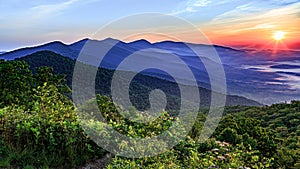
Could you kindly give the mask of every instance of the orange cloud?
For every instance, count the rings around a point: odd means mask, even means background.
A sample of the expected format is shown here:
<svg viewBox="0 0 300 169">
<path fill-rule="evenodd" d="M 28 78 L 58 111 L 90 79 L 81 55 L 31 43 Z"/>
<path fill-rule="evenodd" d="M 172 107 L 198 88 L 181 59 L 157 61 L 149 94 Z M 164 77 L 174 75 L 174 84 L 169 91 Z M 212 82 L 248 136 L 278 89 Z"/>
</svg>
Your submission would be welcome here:
<svg viewBox="0 0 300 169">
<path fill-rule="evenodd" d="M 272 48 L 272 44 L 274 40 L 272 37 L 273 33 L 277 30 L 281 30 L 286 32 L 286 37 L 282 42 L 289 45 L 286 46 L 294 46 L 295 42 L 299 39 L 300 35 L 300 31 L 299 27 L 300 23 L 300 2 L 286 7 L 283 7 L 264 12 L 258 12 L 245 14 L 245 13 L 238 12 L 232 11 L 221 15 L 212 20 L 209 25 L 204 28 L 205 32 L 212 42 L 220 44 L 239 46 L 244 45 L 260 46 L 264 46 L 267 44 L 271 44 L 267 47 Z"/>
</svg>

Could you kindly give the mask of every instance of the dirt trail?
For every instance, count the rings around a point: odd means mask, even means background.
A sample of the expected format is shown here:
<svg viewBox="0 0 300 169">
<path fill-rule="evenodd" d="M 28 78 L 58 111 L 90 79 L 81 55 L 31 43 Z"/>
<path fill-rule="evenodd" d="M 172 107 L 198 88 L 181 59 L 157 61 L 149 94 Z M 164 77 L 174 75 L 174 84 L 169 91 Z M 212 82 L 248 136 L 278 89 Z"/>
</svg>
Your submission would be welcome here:
<svg viewBox="0 0 300 169">
<path fill-rule="evenodd" d="M 107 154 L 103 157 L 101 159 L 89 161 L 83 166 L 75 168 L 77 169 L 102 169 L 106 167 L 111 161 L 113 157 L 113 154 L 109 153 Z"/>
</svg>

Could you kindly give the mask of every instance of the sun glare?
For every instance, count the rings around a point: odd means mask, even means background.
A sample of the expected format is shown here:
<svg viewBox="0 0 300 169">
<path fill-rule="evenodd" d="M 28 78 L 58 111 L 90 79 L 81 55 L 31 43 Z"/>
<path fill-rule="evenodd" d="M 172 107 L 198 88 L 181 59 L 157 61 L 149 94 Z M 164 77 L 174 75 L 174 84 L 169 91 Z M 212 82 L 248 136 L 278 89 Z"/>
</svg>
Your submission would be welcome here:
<svg viewBox="0 0 300 169">
<path fill-rule="evenodd" d="M 281 31 L 276 31 L 275 33 L 274 31 L 273 38 L 277 41 L 279 41 L 283 39 L 285 35 L 285 32 Z"/>
</svg>

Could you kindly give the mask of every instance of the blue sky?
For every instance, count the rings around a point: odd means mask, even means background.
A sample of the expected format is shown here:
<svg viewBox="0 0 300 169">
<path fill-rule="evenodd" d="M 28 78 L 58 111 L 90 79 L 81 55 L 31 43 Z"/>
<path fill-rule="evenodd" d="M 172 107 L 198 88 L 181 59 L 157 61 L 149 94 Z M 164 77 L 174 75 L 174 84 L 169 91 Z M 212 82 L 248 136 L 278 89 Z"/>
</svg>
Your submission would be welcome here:
<svg viewBox="0 0 300 169">
<path fill-rule="evenodd" d="M 255 0 L 251 1 L 241 0 L 189 0 L 185 1 L 179 0 L 101 0 L 27 0 L 0 0 L 0 50 L 10 50 L 21 47 L 35 45 L 55 40 L 59 40 L 66 43 L 70 43 L 85 37 L 90 37 L 100 28 L 104 25 L 119 18 L 135 14 L 149 12 L 155 12 L 177 16 L 187 20 L 202 29 L 216 42 L 223 43 L 217 41 L 231 31 L 239 31 L 252 30 L 256 31 L 261 29 L 271 31 L 278 29 L 289 28 L 292 36 L 298 36 L 299 34 L 300 0 Z M 233 34 L 238 37 L 239 34 Z"/>
</svg>

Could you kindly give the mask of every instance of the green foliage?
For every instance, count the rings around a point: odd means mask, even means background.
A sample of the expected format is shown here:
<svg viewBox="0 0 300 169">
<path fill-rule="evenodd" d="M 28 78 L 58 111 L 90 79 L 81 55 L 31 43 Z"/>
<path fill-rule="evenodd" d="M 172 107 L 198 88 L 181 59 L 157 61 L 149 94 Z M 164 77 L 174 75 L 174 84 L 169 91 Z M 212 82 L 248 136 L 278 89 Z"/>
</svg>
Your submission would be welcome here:
<svg viewBox="0 0 300 169">
<path fill-rule="evenodd" d="M 285 103 L 275 104 L 270 106 L 266 106 L 261 108 L 252 108 L 245 111 L 241 113 L 242 116 L 255 118 L 261 122 L 262 126 L 268 130 L 275 130 L 277 147 L 277 154 L 273 155 L 276 161 L 275 167 L 278 168 L 282 167 L 291 168 L 297 168 L 296 166 L 300 164 L 299 158 L 300 160 L 300 132 L 299 134 L 300 128 L 300 101 L 291 101 L 290 105 Z"/>
<path fill-rule="evenodd" d="M 0 104 L 0 108 L 2 108 L 8 105 L 19 104 L 26 105 L 28 101 L 30 101 L 30 94 L 31 85 L 33 82 L 33 75 L 31 71 L 29 70 L 29 66 L 26 62 L 22 61 L 23 62 L 8 61 L 0 60 L 0 80 L 1 78 L 0 89 L 1 93 L 0 98 L 1 102 Z"/>
<path fill-rule="evenodd" d="M 109 97 L 99 95 L 76 109 L 69 97 L 69 89 L 66 84 L 70 84 L 74 61 L 61 57 L 54 53 L 43 52 L 22 59 L 35 66 L 30 68 L 28 64 L 23 61 L 0 61 L 1 94 L 0 111 L 0 167 L 17 168 L 70 168 L 80 165 L 89 160 L 102 157 L 105 151 L 89 139 L 95 130 L 102 134 L 106 126 L 113 127 L 115 131 L 127 136 L 137 138 L 153 137 L 167 130 L 177 122 L 177 118 L 173 116 L 175 114 L 164 111 L 154 120 L 144 123 L 133 122 L 123 117 L 120 112 L 134 115 L 136 119 L 141 119 L 141 115 L 136 109 L 132 108 L 126 111 L 111 102 Z M 199 113 L 196 122 L 186 138 L 181 140 L 175 147 L 157 156 L 131 159 L 116 156 L 106 168 L 215 168 L 239 168 L 243 167 L 256 168 L 300 168 L 300 101 L 293 101 L 289 104 L 275 104 L 270 106 L 256 107 L 235 106 L 225 108 L 224 116 L 212 137 L 203 143 L 197 141 L 207 116 L 207 110 L 203 109 L 203 113 Z M 144 108 L 148 106 L 147 91 L 153 90 L 149 86 L 156 88 L 160 85 L 164 85 L 166 94 L 172 94 L 176 88 L 173 84 L 164 82 L 141 75 L 136 77 L 131 91 L 136 96 L 141 96 Z M 96 80 L 98 85 L 97 92 L 104 94 L 109 93 L 108 87 L 113 70 L 100 69 Z M 168 98 L 170 111 L 173 105 L 176 110 L 176 103 L 171 100 L 177 97 L 176 93 Z M 128 147 L 127 141 L 115 146 L 121 150 Z M 145 153 L 153 152 L 157 142 L 153 142 L 151 146 Z M 45 62 L 53 68 L 45 67 L 36 68 Z M 76 110 L 84 116 L 80 122 Z M 105 121 L 99 121 L 99 110 Z M 143 116 L 143 120 L 149 120 L 152 116 Z M 98 107 L 90 106 L 96 101 Z M 109 134 L 110 139 L 115 139 L 113 134 Z M 56 74 L 67 72 L 66 76 Z M 144 147 L 134 147 L 136 151 Z M 178 130 L 170 135 L 182 132 Z M 168 143 L 160 143 L 162 147 Z M 45 53 L 49 57 L 42 57 Z M 136 98 L 130 98 L 138 102 Z M 85 126 L 85 132 L 81 125 Z M 34 59 L 38 59 L 39 63 Z"/>
<path fill-rule="evenodd" d="M 67 88 L 62 82 L 61 77 L 52 74 L 51 68 L 42 68 L 38 69 L 37 74 L 33 75 L 24 62 L 7 61 L 3 61 L 5 68 L 1 69 L 3 72 L 7 71 L 6 67 L 10 68 L 11 71 L 18 70 L 15 74 L 15 76 L 9 75 L 2 76 L 3 80 L 8 81 L 13 81 L 12 85 L 16 84 L 19 85 L 18 95 L 13 97 L 16 99 L 20 97 L 25 97 L 29 100 L 22 101 L 19 99 L 15 101 L 9 97 L 14 94 L 14 90 L 4 90 L 3 101 L 0 103 L 4 106 L 0 111 L 0 165 L 3 167 L 7 166 L 24 167 L 28 166 L 51 167 L 59 167 L 63 166 L 68 167 L 78 165 L 83 163 L 88 159 L 103 155 L 104 151 L 91 142 L 79 125 L 78 119 L 74 109 L 73 103 L 69 100 L 67 96 L 63 95 Z M 4 89 L 9 88 L 9 84 L 4 84 Z M 23 75 L 25 71 L 28 76 Z"/>
<path fill-rule="evenodd" d="M 253 119 L 245 119 L 240 117 L 235 120 L 234 119 L 227 124 L 237 129 L 225 128 L 220 134 L 220 138 L 224 137 L 226 140 L 230 135 L 230 141 L 235 142 L 231 144 L 225 142 L 215 141 L 213 138 L 203 143 L 198 142 L 193 139 L 188 137 L 170 150 L 162 154 L 156 156 L 131 159 L 132 158 L 115 157 L 112 162 L 106 168 L 206 168 L 210 167 L 229 168 L 247 167 L 256 168 L 268 168 L 274 164 L 274 157 L 269 157 L 265 154 L 259 151 L 259 148 L 252 148 L 250 144 L 252 141 L 256 141 L 246 133 L 240 137 L 238 132 L 244 132 L 241 125 L 244 123 L 250 128 L 260 128 L 260 123 Z M 127 120 L 117 112 L 117 107 L 112 103 L 108 97 L 97 95 L 98 107 L 103 116 L 106 118 L 107 124 L 113 127 L 120 133 L 129 137 L 138 137 L 142 138 L 155 136 L 168 129 L 177 119 L 171 116 L 167 112 L 163 112 L 156 120 L 149 123 L 137 123 Z M 96 110 L 91 109 L 92 105 L 86 104 L 81 109 L 81 111 L 90 112 L 93 116 Z M 98 121 L 96 126 L 92 126 L 89 124 L 95 124 L 97 117 L 93 123 L 88 123 L 90 128 L 100 127 L 99 132 L 103 129 L 102 122 Z M 201 121 L 205 120 L 205 115 L 200 114 L 197 119 Z M 260 135 L 261 136 L 264 134 L 269 135 L 264 131 L 260 130 L 259 132 L 252 132 Z M 123 146 L 128 146 L 128 143 L 122 143 L 121 145 L 117 145 L 121 150 Z M 226 125 L 226 119 L 233 119 L 230 117 L 224 119 L 221 124 Z M 194 128 L 191 133 L 197 133 L 198 129 Z M 247 140 L 249 144 L 245 146 L 244 144 Z M 134 147 L 136 149 L 143 148 L 145 147 Z M 182 132 L 178 130 L 177 132 Z"/>
<path fill-rule="evenodd" d="M 100 139 L 100 144 L 107 144 L 101 142 L 102 137 L 108 138 L 111 140 L 119 141 L 117 136 L 115 132 L 125 135 L 129 137 L 136 138 L 149 138 L 160 134 L 165 131 L 175 123 L 176 118 L 170 116 L 167 112 L 163 111 L 155 120 L 151 121 L 151 116 L 144 115 L 140 114 L 133 108 L 128 111 L 124 111 L 123 113 L 128 113 L 135 114 L 135 119 L 147 120 L 143 123 L 135 122 L 127 119 L 118 112 L 122 109 L 119 108 L 119 111 L 117 111 L 117 107 L 110 100 L 107 96 L 103 96 L 97 95 L 97 99 L 98 107 L 96 110 L 92 105 L 95 100 L 93 99 L 90 101 L 79 107 L 79 114 L 81 114 L 81 121 L 89 135 L 96 133 L 96 139 Z M 166 146 L 167 144 L 163 145 L 158 141 L 156 142 L 154 141 L 149 144 L 149 148 L 145 150 L 144 147 L 131 146 L 132 152 L 138 151 L 143 149 L 143 154 L 151 154 L 155 151 L 154 147 L 155 148 L 159 149 L 158 144 L 162 147 Z M 131 143 L 123 140 L 120 144 L 115 145 L 114 148 L 119 151 L 126 150 Z M 114 128 L 114 132 L 103 133 L 107 126 Z M 100 111 L 105 120 L 106 121 L 100 120 L 99 115 Z M 167 132 L 167 136 L 172 136 L 172 132 Z M 176 138 L 176 136 L 173 137 Z"/>
<path fill-rule="evenodd" d="M 151 118 L 151 116 L 143 115 L 137 113 L 136 114 L 137 110 L 134 109 L 130 110 L 123 113 L 131 113 L 131 114 L 135 113 L 136 117 L 134 118 L 145 120 L 151 122 L 146 123 L 142 123 L 134 122 L 125 118 L 120 114 L 118 113 L 116 108 L 114 104 L 112 103 L 108 97 L 104 96 L 97 95 L 97 100 L 99 107 L 100 112 L 101 112 L 110 126 L 114 127 L 119 133 L 127 135 L 133 137 L 149 137 L 160 134 L 163 131 L 167 130 L 172 124 L 176 119 L 172 117 L 166 112 L 165 111 L 161 112 L 160 116 L 155 119 L 157 120 L 151 121 L 147 118 Z"/>
<path fill-rule="evenodd" d="M 152 157 L 148 157 L 133 159 L 118 157 L 114 158 L 113 162 L 108 165 L 107 168 L 173 168 L 237 168 L 241 167 L 262 168 L 269 168 L 273 162 L 272 158 L 259 157 L 257 151 L 253 151 L 249 150 L 242 146 L 238 146 L 236 147 L 228 144 L 224 147 L 224 143 L 211 139 L 203 143 L 196 142 L 189 138 L 185 139 L 187 140 L 182 141 L 176 146 L 172 149 L 160 155 Z"/>
<path fill-rule="evenodd" d="M 226 141 L 232 144 L 240 144 L 242 143 L 247 146 L 250 145 L 253 149 L 257 149 L 261 152 L 263 156 L 270 157 L 274 156 L 276 152 L 277 148 L 275 136 L 274 132 L 271 130 L 267 130 L 263 128 L 258 120 L 250 118 L 246 118 L 239 115 L 228 115 L 223 118 L 220 123 L 214 134 L 216 138 L 222 141 Z"/>
<path fill-rule="evenodd" d="M 25 106 L 25 109 L 30 109 L 32 105 L 35 98 L 33 98 L 35 93 L 34 92 L 37 88 L 44 85 L 44 83 L 48 83 L 49 85 L 53 85 L 57 88 L 60 93 L 67 93 L 71 91 L 65 83 L 64 76 L 60 75 L 54 75 L 51 68 L 47 67 L 42 67 L 36 68 L 37 73 L 33 74 L 29 66 L 26 62 L 22 61 L 8 61 L 0 60 L 0 75 L 1 81 L 0 86 L 1 96 L 0 109 L 7 106 L 16 105 Z"/>
</svg>

